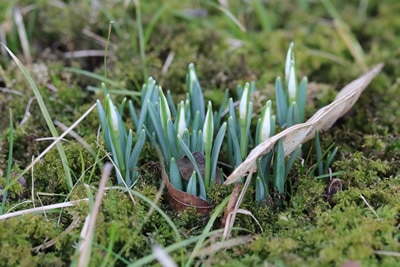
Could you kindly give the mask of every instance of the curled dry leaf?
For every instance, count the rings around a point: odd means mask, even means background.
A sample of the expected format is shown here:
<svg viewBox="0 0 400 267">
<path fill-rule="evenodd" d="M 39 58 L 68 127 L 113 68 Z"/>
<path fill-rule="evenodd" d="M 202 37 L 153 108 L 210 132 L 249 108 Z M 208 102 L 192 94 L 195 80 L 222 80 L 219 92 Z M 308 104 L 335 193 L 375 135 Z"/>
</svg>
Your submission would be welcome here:
<svg viewBox="0 0 400 267">
<path fill-rule="evenodd" d="M 252 150 L 244 162 L 235 169 L 225 182 L 225 184 L 232 184 L 248 173 L 256 171 L 256 160 L 273 149 L 276 142 L 281 139 L 283 142 L 285 155 L 288 155 L 296 149 L 301 144 L 313 138 L 316 130 L 323 131 L 330 128 L 336 121 L 338 119 L 348 112 L 357 100 L 363 91 L 368 85 L 380 72 L 383 66 L 383 63 L 377 65 L 360 77 L 347 85 L 340 91 L 333 102 L 317 111 L 309 120 L 304 123 L 295 125 L 267 139 Z"/>
<path fill-rule="evenodd" d="M 169 202 L 172 208 L 177 211 L 182 211 L 190 207 L 194 207 L 199 214 L 206 215 L 209 213 L 212 207 L 207 201 L 202 199 L 198 197 L 177 189 L 171 184 L 168 177 L 166 177 L 166 184 L 169 196 Z"/>
<path fill-rule="evenodd" d="M 201 198 L 177 189 L 171 184 L 168 176 L 165 170 L 165 168 L 163 165 L 162 170 L 163 179 L 165 179 L 168 193 L 169 197 L 169 202 L 172 208 L 177 211 L 182 211 L 190 207 L 194 207 L 199 214 L 203 215 L 207 215 L 210 211 L 212 207 L 209 202 Z"/>
</svg>

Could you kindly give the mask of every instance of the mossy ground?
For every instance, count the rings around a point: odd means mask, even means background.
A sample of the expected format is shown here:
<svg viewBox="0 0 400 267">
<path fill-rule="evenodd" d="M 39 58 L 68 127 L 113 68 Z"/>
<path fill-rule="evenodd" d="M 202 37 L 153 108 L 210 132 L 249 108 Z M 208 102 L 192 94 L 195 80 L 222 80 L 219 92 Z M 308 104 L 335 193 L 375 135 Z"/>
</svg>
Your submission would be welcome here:
<svg viewBox="0 0 400 267">
<path fill-rule="evenodd" d="M 105 50 L 104 44 L 110 19 L 114 21 L 108 54 L 107 77 L 116 83 L 108 85 L 110 90 L 138 92 L 149 74 L 165 89 L 169 89 L 178 100 L 184 93 L 186 68 L 189 63 L 195 63 L 198 77 L 207 97 L 217 104 L 224 89 L 229 88 L 234 95 L 237 85 L 255 79 L 259 94 L 272 99 L 275 76 L 282 76 L 286 51 L 290 42 L 294 41 L 299 76 L 308 75 L 311 90 L 307 114 L 311 115 L 334 98 L 335 92 L 362 72 L 363 68 L 353 57 L 349 48 L 341 38 L 327 10 L 319 1 L 228 1 L 230 13 L 245 27 L 245 32 L 216 6 L 218 1 L 141 1 L 142 21 L 145 32 L 145 62 L 141 60 L 135 5 L 122 1 L 103 1 L 102 6 L 92 7 L 89 1 L 71 1 L 61 2 L 20 0 L 0 3 L 0 21 L 6 34 L 8 47 L 22 59 L 38 86 L 53 119 L 71 126 L 103 94 L 89 90 L 87 86 L 100 87 L 100 81 L 69 71 L 68 66 L 104 75 L 103 57 L 68 58 L 65 53 L 77 50 Z M 394 266 L 399 262 L 400 242 L 400 135 L 399 83 L 400 71 L 400 1 L 333 1 L 344 21 L 364 49 L 366 64 L 371 66 L 379 62 L 386 63 L 383 71 L 366 90 L 350 113 L 321 135 L 324 148 L 334 142 L 340 149 L 333 167 L 334 172 L 340 170 L 343 190 L 327 200 L 327 180 L 317 179 L 306 171 L 316 162 L 313 156 L 303 166 L 297 165 L 290 175 L 293 186 L 287 199 L 279 209 L 255 204 L 250 189 L 242 208 L 250 210 L 258 220 L 263 232 L 250 216 L 238 215 L 235 226 L 243 228 L 233 232 L 237 236 L 250 232 L 254 234 L 253 242 L 216 252 L 210 256 L 199 259 L 196 264 L 234 266 L 339 266 L 350 261 L 357 261 L 363 266 Z M 150 254 L 152 244 L 167 246 L 179 241 L 171 227 L 157 210 L 149 213 L 150 205 L 136 198 L 134 204 L 127 193 L 112 189 L 107 191 L 98 218 L 90 265 L 121 266 Z M 9 188 L 10 194 L 5 210 L 18 210 L 88 197 L 86 183 L 95 192 L 99 182 L 105 153 L 96 136 L 99 124 L 96 112 L 92 112 L 75 130 L 92 148 L 98 156 L 92 154 L 70 136 L 64 145 L 76 186 L 70 193 L 64 179 L 64 171 L 57 151 L 53 149 L 35 165 L 33 172 L 25 175 L 26 189 L 18 183 Z M 22 216 L 0 221 L 0 266 L 66 266 L 74 259 L 74 252 L 89 207 L 85 203 L 62 210 Z M 20 70 L 4 53 L 1 58 L 0 82 L 3 89 L 0 94 L 0 183 L 4 186 L 9 146 L 9 111 L 12 110 L 14 124 L 13 173 L 18 173 L 52 142 L 36 140 L 50 135 L 37 102 L 29 100 L 34 96 Z M 189 209 L 181 214 L 170 210 L 164 193 L 157 203 L 170 217 L 184 239 L 201 234 L 207 221 Z M 136 190 L 150 199 L 155 199 L 161 179 L 154 150 L 147 144 L 140 168 L 143 175 Z M 33 63 L 29 64 L 23 54 L 13 16 L 16 7 L 23 10 Z M 231 187 L 217 186 L 210 195 L 215 207 L 232 191 Z M 252 2 L 265 3 L 267 17 L 260 18 Z M 180 250 L 170 255 L 177 261 L 182 261 Z M 194 248 L 192 244 L 183 249 L 184 256 Z M 111 177 L 108 186 L 116 185 L 116 177 Z M 174 57 L 167 69 L 165 63 L 168 57 Z M 216 221 L 214 228 L 218 228 L 223 214 Z M 306 151 L 314 145 L 310 143 L 304 146 Z M 124 95 L 115 94 L 120 100 Z"/>
</svg>

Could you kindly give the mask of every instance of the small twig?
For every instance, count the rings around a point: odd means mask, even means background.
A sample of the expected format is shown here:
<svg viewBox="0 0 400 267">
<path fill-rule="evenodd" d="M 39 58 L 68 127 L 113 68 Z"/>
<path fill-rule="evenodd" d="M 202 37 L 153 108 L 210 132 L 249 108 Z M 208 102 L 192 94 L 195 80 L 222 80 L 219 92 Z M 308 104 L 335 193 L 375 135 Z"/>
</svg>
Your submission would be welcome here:
<svg viewBox="0 0 400 267">
<path fill-rule="evenodd" d="M 30 112 L 30 108 L 33 101 L 34 100 L 36 100 L 36 97 L 31 97 L 28 102 L 27 107 L 26 105 L 24 116 L 20 123 L 19 123 L 18 127 L 22 126 L 28 119 L 31 115 Z"/>
<path fill-rule="evenodd" d="M 86 28 L 82 30 L 82 33 L 90 38 L 94 39 L 96 42 L 98 44 L 104 47 L 107 45 L 107 39 L 93 32 Z"/>
<path fill-rule="evenodd" d="M 174 58 L 175 54 L 172 50 L 168 55 L 165 61 L 161 71 L 164 76 L 168 71 L 169 67 L 171 64 Z"/>
<path fill-rule="evenodd" d="M 63 53 L 63 57 L 66 58 L 76 58 L 93 57 L 103 57 L 105 56 L 105 52 L 102 50 L 79 50 L 77 51 L 72 51 Z"/>
<path fill-rule="evenodd" d="M 0 92 L 15 94 L 16 95 L 21 96 L 25 95 L 22 92 L 15 90 L 3 87 L 0 87 Z"/>
</svg>

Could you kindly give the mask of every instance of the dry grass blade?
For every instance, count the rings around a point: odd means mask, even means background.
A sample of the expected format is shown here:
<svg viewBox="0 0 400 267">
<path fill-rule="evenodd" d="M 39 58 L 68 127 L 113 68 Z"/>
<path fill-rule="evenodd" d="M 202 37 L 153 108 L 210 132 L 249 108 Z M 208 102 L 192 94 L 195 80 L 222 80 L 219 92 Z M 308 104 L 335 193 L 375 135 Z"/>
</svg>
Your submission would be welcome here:
<svg viewBox="0 0 400 267">
<path fill-rule="evenodd" d="M 377 255 L 383 255 L 387 256 L 400 257 L 400 252 L 388 251 L 376 250 L 373 252 Z"/>
<path fill-rule="evenodd" d="M 332 103 L 320 109 L 305 123 L 294 125 L 264 141 L 252 150 L 244 162 L 235 169 L 225 182 L 225 184 L 231 184 L 247 174 L 256 171 L 256 160 L 273 149 L 276 142 L 281 139 L 283 142 L 285 155 L 288 155 L 295 150 L 298 146 L 314 137 L 315 130 L 322 131 L 331 127 L 336 121 L 338 119 L 350 110 L 368 84 L 378 75 L 383 67 L 382 63 L 374 67 L 366 73 L 343 88 Z"/>
<path fill-rule="evenodd" d="M 27 33 L 23 19 L 22 13 L 20 9 L 21 8 L 15 7 L 14 12 L 15 23 L 17 27 L 18 34 L 20 39 L 21 45 L 25 59 L 29 65 L 32 61 L 32 59 L 30 53 L 30 47 L 28 39 Z"/>
<path fill-rule="evenodd" d="M 232 248 L 232 247 L 248 243 L 253 240 L 253 236 L 251 235 L 245 235 L 247 236 L 242 236 L 223 241 L 218 242 L 211 245 L 200 250 L 195 256 L 200 257 L 204 256 L 211 255 L 216 252 L 225 249 Z"/>
<path fill-rule="evenodd" d="M 161 247 L 157 245 L 154 245 L 152 248 L 152 252 L 162 267 L 176 267 L 178 266 L 167 252 Z"/>
<path fill-rule="evenodd" d="M 99 212 L 100 207 L 104 193 L 106 184 L 111 172 L 112 168 L 112 163 L 106 163 L 104 167 L 102 176 L 97 193 L 96 194 L 96 198 L 91 212 L 87 218 L 89 217 L 88 221 L 89 219 L 87 230 L 84 234 L 84 238 L 81 243 L 79 251 L 80 251 L 78 266 L 88 266 L 91 255 L 91 250 L 97 216 Z M 85 224 L 86 226 L 86 221 Z"/>
<path fill-rule="evenodd" d="M 60 203 L 44 206 L 28 209 L 23 210 L 10 213 L 7 213 L 0 216 L 0 221 L 9 218 L 23 215 L 32 213 L 43 212 L 49 210 L 53 210 L 55 209 L 69 207 L 79 203 L 83 201 L 86 202 L 88 201 L 87 197 L 86 199 L 83 199 L 75 201 L 66 202 Z"/>
<path fill-rule="evenodd" d="M 226 219 L 223 235 L 224 238 L 229 238 L 236 218 L 236 215 L 239 211 L 240 204 L 242 203 L 243 199 L 251 180 L 253 172 L 250 172 L 247 177 L 243 187 L 235 204 L 233 211 L 229 212 Z"/>
</svg>

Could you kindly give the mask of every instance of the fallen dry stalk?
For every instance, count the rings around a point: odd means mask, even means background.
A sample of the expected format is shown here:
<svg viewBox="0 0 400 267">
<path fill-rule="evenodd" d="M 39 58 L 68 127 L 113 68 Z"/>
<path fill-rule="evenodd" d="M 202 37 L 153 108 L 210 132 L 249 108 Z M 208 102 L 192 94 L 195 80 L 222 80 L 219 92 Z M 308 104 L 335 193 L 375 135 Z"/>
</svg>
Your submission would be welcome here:
<svg viewBox="0 0 400 267">
<path fill-rule="evenodd" d="M 81 230 L 81 235 L 83 238 L 80 245 L 79 250 L 80 254 L 79 255 L 78 266 L 83 267 L 89 265 L 92 244 L 95 230 L 95 226 L 97 218 L 98 212 L 99 214 L 101 204 L 105 190 L 106 184 L 111 172 L 112 168 L 112 163 L 106 163 L 103 169 L 102 178 L 101 178 L 98 190 L 96 194 L 95 201 L 92 208 L 91 213 L 88 214 L 86 223 L 88 227 Z"/>
<path fill-rule="evenodd" d="M 278 140 L 282 139 L 284 148 L 285 155 L 288 155 L 296 149 L 301 144 L 313 138 L 316 130 L 321 131 L 329 129 L 336 121 L 338 119 L 348 112 L 358 99 L 362 92 L 368 85 L 380 72 L 384 64 L 380 63 L 360 77 L 350 83 L 341 90 L 333 102 L 317 111 L 309 120 L 304 123 L 295 125 L 269 138 L 254 148 L 243 163 L 238 166 L 231 174 L 225 182 L 226 185 L 231 184 L 250 173 L 256 172 L 256 160 L 273 149 L 275 144 Z"/>
</svg>

